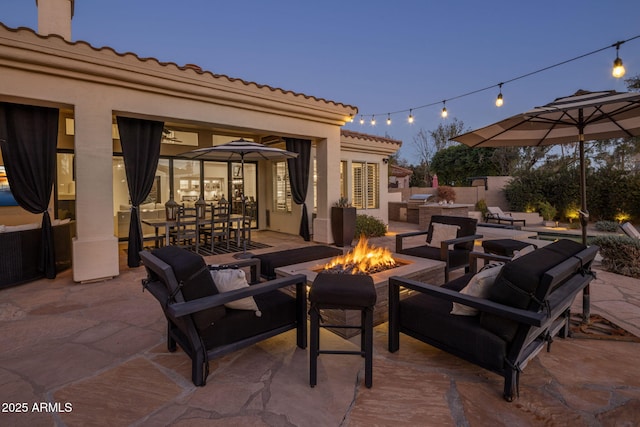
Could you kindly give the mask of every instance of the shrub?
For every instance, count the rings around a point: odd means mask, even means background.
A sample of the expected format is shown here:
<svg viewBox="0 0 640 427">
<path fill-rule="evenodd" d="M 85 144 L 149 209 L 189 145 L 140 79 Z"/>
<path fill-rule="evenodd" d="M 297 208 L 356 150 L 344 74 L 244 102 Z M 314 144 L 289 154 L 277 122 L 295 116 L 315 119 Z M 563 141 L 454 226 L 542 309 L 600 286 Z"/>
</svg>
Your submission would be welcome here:
<svg viewBox="0 0 640 427">
<path fill-rule="evenodd" d="M 538 205 L 538 211 L 545 221 L 549 221 L 553 220 L 557 213 L 557 212 L 556 208 L 552 206 L 549 202 L 540 202 Z"/>
<path fill-rule="evenodd" d="M 599 231 L 608 232 L 617 232 L 618 230 L 619 225 L 617 222 L 613 221 L 608 221 L 602 220 L 604 221 L 597 221 L 595 224 L 595 229 Z"/>
<path fill-rule="evenodd" d="M 455 201 L 456 199 L 456 195 L 455 191 L 452 187 L 448 186 L 439 186 L 437 189 L 437 195 L 438 201 Z"/>
<path fill-rule="evenodd" d="M 386 225 L 379 219 L 372 216 L 367 215 L 363 214 L 358 214 L 356 217 L 356 230 L 355 234 L 357 238 L 358 237 L 363 235 L 366 237 L 380 237 L 385 235 L 387 231 Z"/>
<path fill-rule="evenodd" d="M 488 208 L 485 200 L 483 199 L 481 199 L 477 201 L 475 205 L 475 210 L 480 211 L 482 215 L 483 218 L 486 217 L 487 211 L 488 213 Z"/>
<path fill-rule="evenodd" d="M 627 236 L 610 235 L 608 236 L 599 236 L 593 239 L 593 244 L 600 247 L 600 253 L 602 257 L 602 267 L 607 271 L 614 273 L 636 278 L 640 278 L 640 240 L 631 238 Z"/>
</svg>

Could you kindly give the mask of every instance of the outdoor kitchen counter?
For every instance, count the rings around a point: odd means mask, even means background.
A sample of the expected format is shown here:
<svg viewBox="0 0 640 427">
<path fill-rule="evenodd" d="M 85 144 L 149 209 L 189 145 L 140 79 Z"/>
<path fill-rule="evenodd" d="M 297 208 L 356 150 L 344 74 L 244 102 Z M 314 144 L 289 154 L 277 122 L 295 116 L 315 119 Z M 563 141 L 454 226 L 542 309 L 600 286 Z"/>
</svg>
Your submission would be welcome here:
<svg viewBox="0 0 640 427">
<path fill-rule="evenodd" d="M 471 204 L 447 204 L 430 203 L 418 206 L 419 212 L 419 222 L 418 222 L 420 230 L 427 230 L 433 215 L 440 215 L 453 216 L 468 217 L 469 210 L 474 206 Z"/>
</svg>

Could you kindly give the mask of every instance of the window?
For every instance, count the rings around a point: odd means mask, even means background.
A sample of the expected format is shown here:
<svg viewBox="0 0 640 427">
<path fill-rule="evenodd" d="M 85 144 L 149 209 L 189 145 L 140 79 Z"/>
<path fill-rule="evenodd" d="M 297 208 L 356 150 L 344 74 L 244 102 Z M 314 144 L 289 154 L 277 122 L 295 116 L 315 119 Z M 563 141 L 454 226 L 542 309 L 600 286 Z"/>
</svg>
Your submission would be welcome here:
<svg viewBox="0 0 640 427">
<path fill-rule="evenodd" d="M 347 162 L 345 161 L 341 161 L 340 164 L 340 197 L 342 198 L 346 198 L 348 193 L 347 188 L 347 179 L 346 175 L 347 167 Z"/>
<path fill-rule="evenodd" d="M 378 164 L 374 163 L 358 162 L 352 162 L 353 189 L 352 190 L 352 205 L 360 209 L 375 209 L 379 208 L 379 169 Z"/>
<path fill-rule="evenodd" d="M 277 212 L 291 212 L 292 208 L 292 199 L 287 165 L 286 161 L 274 162 L 273 175 L 273 180 L 274 210 Z"/>
<path fill-rule="evenodd" d="M 313 163 L 313 213 L 317 213 L 317 162 L 314 156 Z"/>
</svg>

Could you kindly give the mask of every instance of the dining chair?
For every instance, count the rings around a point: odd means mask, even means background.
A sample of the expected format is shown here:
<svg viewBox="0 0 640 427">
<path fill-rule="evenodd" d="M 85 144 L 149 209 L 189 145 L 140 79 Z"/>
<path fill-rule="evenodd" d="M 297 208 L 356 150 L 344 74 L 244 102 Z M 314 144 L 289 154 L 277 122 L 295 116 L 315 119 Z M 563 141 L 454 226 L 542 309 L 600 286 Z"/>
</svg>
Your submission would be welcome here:
<svg viewBox="0 0 640 427">
<path fill-rule="evenodd" d="M 244 214 L 241 221 L 240 221 L 234 226 L 232 228 L 236 242 L 240 241 L 239 237 L 241 237 L 242 241 L 248 244 L 252 243 L 251 242 L 251 230 L 253 226 L 253 223 L 257 216 L 257 207 L 255 201 L 249 201 L 245 203 Z"/>
<path fill-rule="evenodd" d="M 210 238 L 210 249 L 211 253 L 215 253 L 215 244 L 217 239 L 220 244 L 226 243 L 226 248 L 229 249 L 229 233 L 230 235 L 229 226 L 229 212 L 228 203 L 221 201 L 221 203 L 215 204 L 211 203 L 211 216 L 208 223 L 205 228 L 201 229 L 201 233 L 205 238 L 205 244 Z"/>
<path fill-rule="evenodd" d="M 196 252 L 198 251 L 199 243 L 197 227 L 197 219 L 195 209 L 188 208 L 181 204 L 176 219 L 176 224 L 173 231 L 170 233 L 172 244 L 181 247 L 194 250 Z"/>
</svg>

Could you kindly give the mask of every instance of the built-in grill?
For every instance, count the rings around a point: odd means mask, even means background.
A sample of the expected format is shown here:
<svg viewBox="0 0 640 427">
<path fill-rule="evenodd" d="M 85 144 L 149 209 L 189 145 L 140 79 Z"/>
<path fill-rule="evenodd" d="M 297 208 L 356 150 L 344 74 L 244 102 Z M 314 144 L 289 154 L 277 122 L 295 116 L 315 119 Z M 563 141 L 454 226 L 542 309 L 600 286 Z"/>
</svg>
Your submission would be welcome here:
<svg viewBox="0 0 640 427">
<path fill-rule="evenodd" d="M 419 205 L 423 205 L 427 203 L 428 199 L 432 197 L 432 195 L 430 194 L 414 194 L 409 198 L 408 203 L 408 207 L 414 207 Z"/>
</svg>

